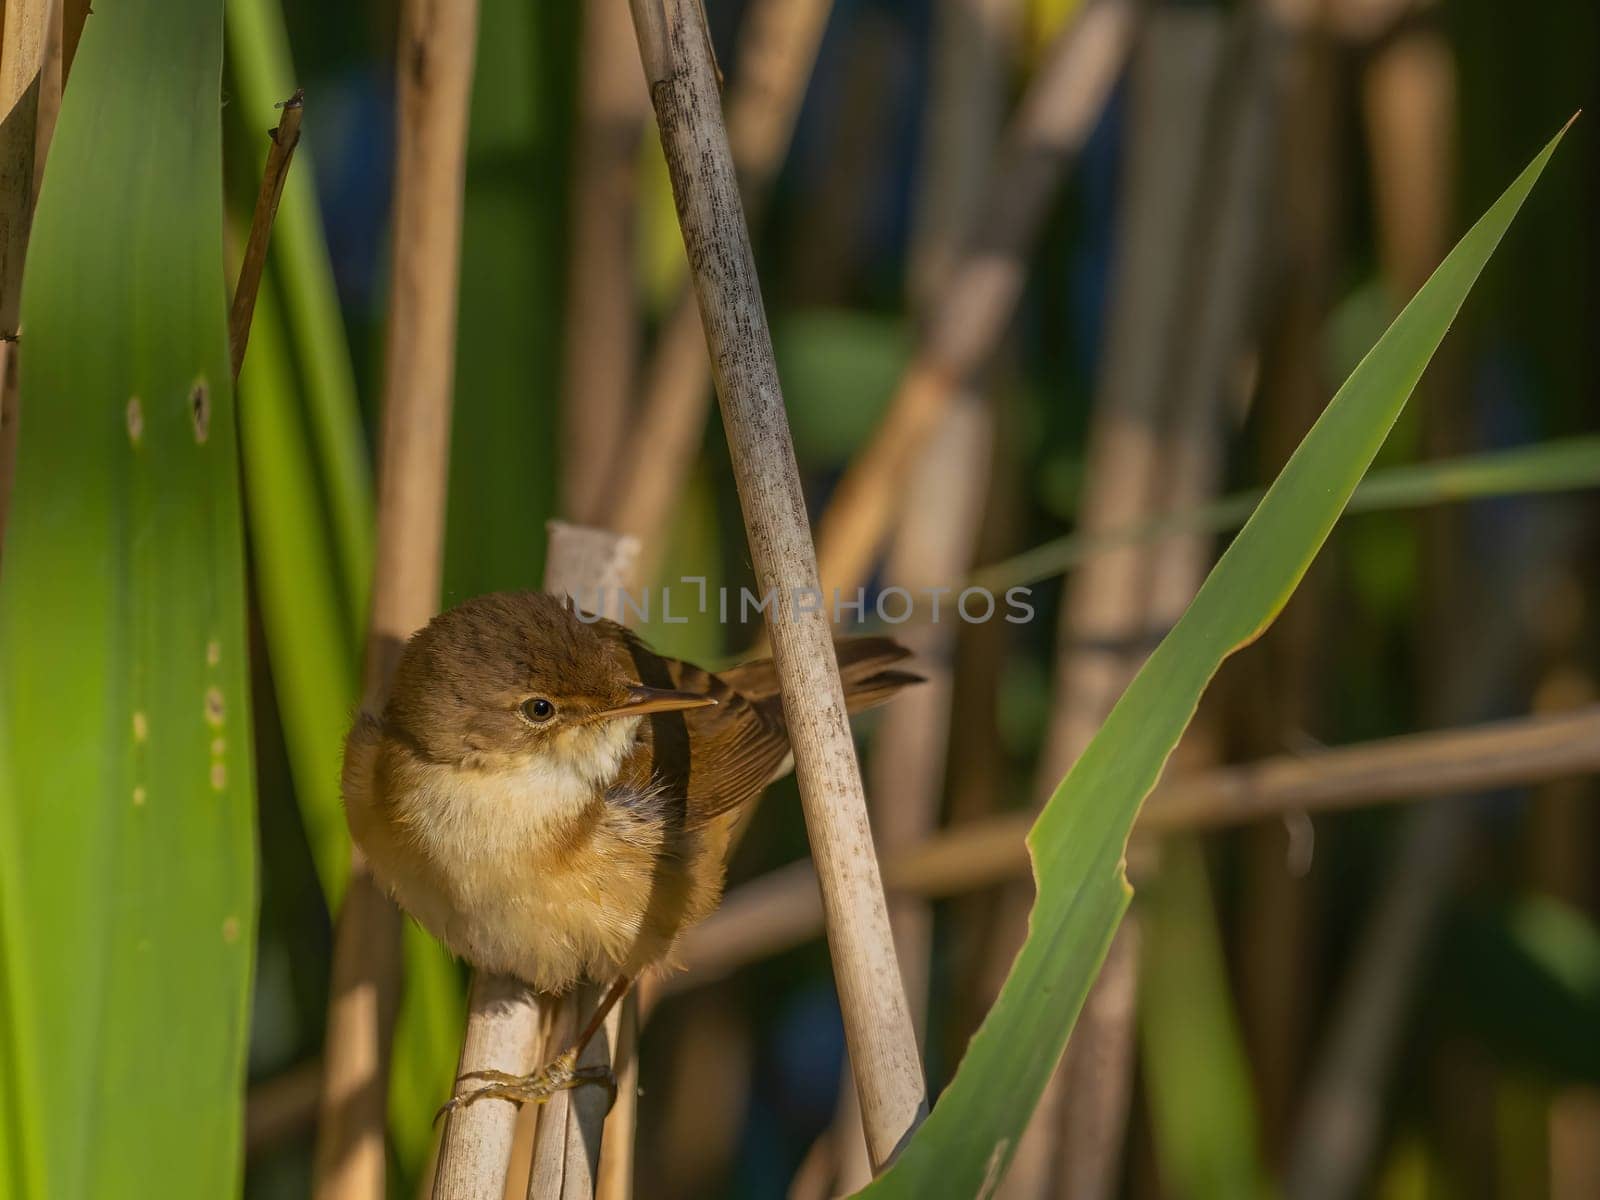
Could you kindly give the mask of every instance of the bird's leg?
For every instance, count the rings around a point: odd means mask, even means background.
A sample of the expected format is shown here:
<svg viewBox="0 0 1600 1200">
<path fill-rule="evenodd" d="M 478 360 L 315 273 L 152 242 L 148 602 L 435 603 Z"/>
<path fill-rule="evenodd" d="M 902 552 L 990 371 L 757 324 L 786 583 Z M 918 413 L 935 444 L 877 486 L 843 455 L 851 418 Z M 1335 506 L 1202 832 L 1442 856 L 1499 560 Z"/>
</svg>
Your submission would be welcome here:
<svg viewBox="0 0 1600 1200">
<path fill-rule="evenodd" d="M 611 1103 L 615 1101 L 616 1081 L 609 1065 L 578 1067 L 578 1058 L 601 1028 L 610 1012 L 626 994 L 634 981 L 630 976 L 622 976 L 613 984 L 578 1037 L 568 1048 L 538 1071 L 522 1076 L 495 1070 L 479 1070 L 460 1075 L 459 1079 L 485 1080 L 485 1086 L 453 1096 L 439 1111 L 436 1117 L 457 1108 L 465 1107 L 481 1099 L 496 1098 L 510 1100 L 519 1105 L 526 1102 L 542 1103 L 556 1093 L 588 1083 L 604 1084 L 611 1093 Z"/>
</svg>

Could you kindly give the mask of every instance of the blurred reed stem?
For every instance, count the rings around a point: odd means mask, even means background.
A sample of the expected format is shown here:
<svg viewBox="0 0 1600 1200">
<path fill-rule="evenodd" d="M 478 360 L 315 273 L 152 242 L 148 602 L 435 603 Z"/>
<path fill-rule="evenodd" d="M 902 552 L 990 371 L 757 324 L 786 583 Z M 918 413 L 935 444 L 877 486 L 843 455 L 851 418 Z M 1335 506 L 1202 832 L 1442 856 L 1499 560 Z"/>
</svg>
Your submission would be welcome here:
<svg viewBox="0 0 1600 1200">
<path fill-rule="evenodd" d="M 466 129 L 477 21 L 476 0 L 406 0 L 402 8 L 397 71 L 398 99 L 391 292 L 387 329 L 375 563 L 361 708 L 376 717 L 384 711 L 394 668 L 406 639 L 435 613 L 439 597 L 450 422 Z M 356 851 L 335 940 L 322 1099 L 313 1185 L 317 1200 L 381 1200 L 385 1193 L 385 1132 L 387 1057 L 400 975 L 398 914 Z"/>
<path fill-rule="evenodd" d="M 722 119 L 708 28 L 698 0 L 632 0 L 633 15 L 698 298 L 759 586 L 785 597 L 818 585 L 816 558 L 732 158 Z M 916 1039 L 897 964 L 827 617 L 780 604 L 766 614 L 808 830 L 829 917 L 829 942 L 872 1164 L 884 1166 L 927 1112 L 926 1093 Z"/>
<path fill-rule="evenodd" d="M 646 551 L 639 577 L 650 580 L 666 543 L 667 526 L 701 448 L 711 396 L 711 369 L 694 292 L 687 278 L 668 312 L 641 377 L 645 393 L 627 435 L 610 467 L 613 478 L 627 481 L 606 510 L 607 525 L 639 538 Z M 759 227 L 772 185 L 786 155 L 832 5 L 832 0 L 756 0 L 747 7 L 739 35 L 737 70 L 725 105 L 728 139 L 747 222 Z"/>
<path fill-rule="evenodd" d="M 650 105 L 636 64 L 631 24 L 624 6 L 614 0 L 584 0 L 578 66 L 577 111 L 570 193 L 570 242 L 564 328 L 562 399 L 561 504 L 565 518 L 582 524 L 598 522 L 620 480 L 613 475 L 617 454 L 631 417 L 640 326 L 635 271 L 639 144 Z"/>
<path fill-rule="evenodd" d="M 917 347 L 870 442 L 849 466 L 819 524 L 819 568 L 826 594 L 853 592 L 867 580 L 883 539 L 901 505 L 905 475 L 955 397 L 988 364 L 1015 311 L 1025 281 L 1028 257 L 1067 168 L 1093 129 L 1125 61 L 1133 36 L 1138 6 L 1133 0 L 1089 0 L 1056 39 L 1009 125 L 969 239 L 919 336 Z"/>
</svg>

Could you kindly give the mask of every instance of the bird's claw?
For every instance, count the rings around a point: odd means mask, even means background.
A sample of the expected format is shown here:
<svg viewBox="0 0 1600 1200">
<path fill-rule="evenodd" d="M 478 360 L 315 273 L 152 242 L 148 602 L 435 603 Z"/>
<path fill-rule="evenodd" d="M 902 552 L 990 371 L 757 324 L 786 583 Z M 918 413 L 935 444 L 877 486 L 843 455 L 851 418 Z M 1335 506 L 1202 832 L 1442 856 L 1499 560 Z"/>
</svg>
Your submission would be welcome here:
<svg viewBox="0 0 1600 1200">
<path fill-rule="evenodd" d="M 609 1093 L 608 1107 L 615 1102 L 617 1091 L 616 1077 L 608 1066 L 578 1067 L 576 1050 L 568 1050 L 535 1073 L 521 1076 L 495 1070 L 482 1070 L 462 1074 L 458 1080 L 485 1080 L 485 1086 L 455 1095 L 441 1107 L 435 1117 L 435 1123 L 446 1114 L 484 1099 L 504 1099 L 519 1105 L 529 1102 L 543 1103 L 558 1092 L 587 1084 L 605 1084 Z"/>
</svg>

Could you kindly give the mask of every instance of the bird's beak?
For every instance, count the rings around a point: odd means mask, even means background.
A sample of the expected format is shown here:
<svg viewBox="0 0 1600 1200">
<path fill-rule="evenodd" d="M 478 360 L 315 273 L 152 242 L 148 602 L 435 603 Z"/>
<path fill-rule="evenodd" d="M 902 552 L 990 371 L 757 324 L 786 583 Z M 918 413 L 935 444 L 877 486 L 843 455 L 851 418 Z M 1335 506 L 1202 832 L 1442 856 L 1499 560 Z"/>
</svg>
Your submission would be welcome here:
<svg viewBox="0 0 1600 1200">
<path fill-rule="evenodd" d="M 656 688 L 639 685 L 630 688 L 626 701 L 621 705 L 595 713 L 595 718 L 629 717 L 658 712 L 676 711 L 715 705 L 716 701 L 711 697 L 697 693 Z"/>
</svg>

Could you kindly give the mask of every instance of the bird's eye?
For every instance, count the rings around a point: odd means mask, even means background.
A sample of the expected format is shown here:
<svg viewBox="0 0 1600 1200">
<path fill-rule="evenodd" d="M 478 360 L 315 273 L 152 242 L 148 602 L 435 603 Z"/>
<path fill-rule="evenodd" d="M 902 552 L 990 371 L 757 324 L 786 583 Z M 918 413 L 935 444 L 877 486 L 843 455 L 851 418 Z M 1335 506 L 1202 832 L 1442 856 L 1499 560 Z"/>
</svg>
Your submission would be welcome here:
<svg viewBox="0 0 1600 1200">
<path fill-rule="evenodd" d="M 542 723 L 548 721 L 555 714 L 555 707 L 551 701 L 542 697 L 536 697 L 523 702 L 520 707 L 522 715 L 529 721 L 535 723 Z"/>
</svg>

